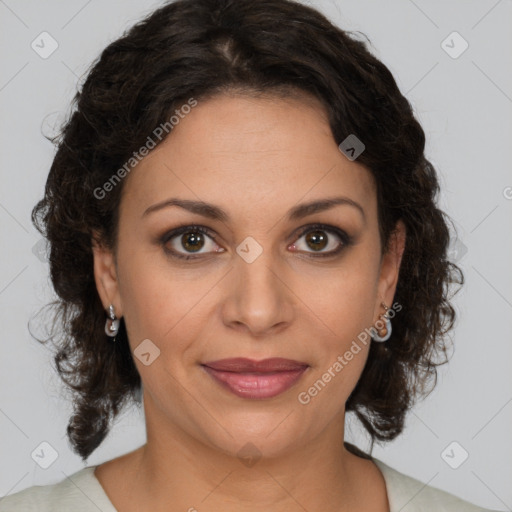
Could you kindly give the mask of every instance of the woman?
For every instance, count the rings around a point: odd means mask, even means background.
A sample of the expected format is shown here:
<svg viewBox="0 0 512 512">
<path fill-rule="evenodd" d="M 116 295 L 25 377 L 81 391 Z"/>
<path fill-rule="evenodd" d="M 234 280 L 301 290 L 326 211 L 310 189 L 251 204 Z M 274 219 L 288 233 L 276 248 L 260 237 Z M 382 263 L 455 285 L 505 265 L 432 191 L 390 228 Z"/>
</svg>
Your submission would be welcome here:
<svg viewBox="0 0 512 512">
<path fill-rule="evenodd" d="M 309 7 L 287 0 L 180 0 L 163 6 L 105 49 L 75 100 L 77 107 L 64 127 L 42 201 L 34 209 L 33 220 L 51 244 L 50 268 L 63 330 L 56 361 L 60 375 L 75 392 L 75 410 L 67 430 L 74 450 L 86 461 L 108 433 L 110 423 L 128 401 L 143 399 L 148 443 L 121 457 L 83 470 L 55 485 L 29 488 L 0 501 L 0 510 L 207 511 L 389 511 L 482 510 L 474 505 L 408 477 L 344 441 L 345 412 L 353 411 L 374 442 L 392 440 L 402 432 L 406 414 L 436 374 L 437 356 L 446 353 L 444 337 L 456 317 L 448 298 L 448 284 L 464 282 L 460 269 L 446 259 L 449 237 L 445 214 L 435 206 L 438 186 L 435 170 L 424 155 L 425 135 L 387 68 L 360 43 Z"/>
</svg>

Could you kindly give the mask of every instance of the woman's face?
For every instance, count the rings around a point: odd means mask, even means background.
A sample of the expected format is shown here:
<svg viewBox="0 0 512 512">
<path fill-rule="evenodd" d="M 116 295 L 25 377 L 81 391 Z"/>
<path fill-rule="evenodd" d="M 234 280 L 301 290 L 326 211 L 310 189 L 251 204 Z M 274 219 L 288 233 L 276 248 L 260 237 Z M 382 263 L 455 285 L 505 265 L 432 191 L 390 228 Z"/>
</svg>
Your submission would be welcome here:
<svg viewBox="0 0 512 512">
<path fill-rule="evenodd" d="M 105 307 L 113 302 L 118 316 L 124 317 L 134 361 L 142 379 L 148 438 L 162 442 L 178 435 L 233 454 L 249 442 L 260 452 L 271 457 L 302 446 L 328 431 L 342 435 L 345 402 L 358 381 L 368 356 L 369 342 L 354 355 L 315 395 L 307 392 L 350 348 L 354 340 L 383 313 L 381 302 L 392 305 L 404 239 L 399 237 L 394 250 L 381 259 L 375 187 L 370 173 L 356 161 L 350 161 L 337 147 L 321 105 L 314 100 L 257 99 L 239 96 L 219 96 L 197 104 L 174 128 L 170 136 L 136 166 L 123 184 L 116 258 L 103 248 L 95 247 L 95 272 L 97 285 Z M 284 358 L 304 364 L 305 370 L 259 375 L 211 372 L 203 364 L 230 358 Z M 303 207 L 337 197 L 342 201 L 327 208 Z M 182 226 L 200 226 L 204 233 L 192 227 L 177 235 L 172 232 Z M 223 377 L 231 381 L 231 389 L 217 380 Z M 183 206 L 171 205 L 169 201 L 184 201 Z"/>
</svg>

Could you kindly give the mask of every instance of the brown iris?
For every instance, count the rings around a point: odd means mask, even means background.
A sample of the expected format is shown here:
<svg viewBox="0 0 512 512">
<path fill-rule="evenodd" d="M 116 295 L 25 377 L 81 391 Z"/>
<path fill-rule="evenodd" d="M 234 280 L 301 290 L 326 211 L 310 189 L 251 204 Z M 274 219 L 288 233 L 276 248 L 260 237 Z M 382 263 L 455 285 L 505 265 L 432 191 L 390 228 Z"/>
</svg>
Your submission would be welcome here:
<svg viewBox="0 0 512 512">
<path fill-rule="evenodd" d="M 316 250 L 320 250 L 324 248 L 327 244 L 327 237 L 323 231 L 310 231 L 306 236 L 306 241 L 312 249 Z"/>
<path fill-rule="evenodd" d="M 187 232 L 182 235 L 182 246 L 189 251 L 196 252 L 201 249 L 204 245 L 204 237 L 202 233 L 194 232 Z"/>
</svg>

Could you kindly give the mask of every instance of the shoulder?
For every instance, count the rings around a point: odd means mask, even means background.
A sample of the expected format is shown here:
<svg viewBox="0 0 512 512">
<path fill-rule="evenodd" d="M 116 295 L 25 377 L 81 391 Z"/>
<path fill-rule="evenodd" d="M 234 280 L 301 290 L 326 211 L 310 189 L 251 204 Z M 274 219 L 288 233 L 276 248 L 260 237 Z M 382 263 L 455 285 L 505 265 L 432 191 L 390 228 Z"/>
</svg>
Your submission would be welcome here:
<svg viewBox="0 0 512 512">
<path fill-rule="evenodd" d="M 386 484 L 390 508 L 390 512 L 430 512 L 434 510 L 437 512 L 494 512 L 489 509 L 477 506 L 445 491 L 429 486 L 422 482 L 416 479 L 398 471 L 377 459 L 372 458 L 383 474 Z"/>
<path fill-rule="evenodd" d="M 83 468 L 83 469 L 67 477 L 63 480 L 55 484 L 39 486 L 33 486 L 16 493 L 0 498 L 0 512 L 67 512 L 71 510 L 75 512 L 97 512 L 101 510 L 105 512 L 116 512 L 94 474 L 95 466 Z"/>
</svg>

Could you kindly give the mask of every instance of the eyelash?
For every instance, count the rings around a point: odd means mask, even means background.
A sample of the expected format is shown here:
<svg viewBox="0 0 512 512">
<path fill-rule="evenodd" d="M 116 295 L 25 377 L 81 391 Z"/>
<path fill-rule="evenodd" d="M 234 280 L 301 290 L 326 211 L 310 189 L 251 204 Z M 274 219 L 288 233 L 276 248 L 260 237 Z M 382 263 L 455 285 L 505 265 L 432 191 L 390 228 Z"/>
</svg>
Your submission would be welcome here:
<svg viewBox="0 0 512 512">
<path fill-rule="evenodd" d="M 308 257 L 317 258 L 324 258 L 337 256 L 343 250 L 353 244 L 353 238 L 344 231 L 334 226 L 317 223 L 300 228 L 296 237 L 296 241 L 309 232 L 317 230 L 326 232 L 331 234 L 335 234 L 341 241 L 339 246 L 334 250 L 324 253 L 306 253 Z M 216 242 L 216 238 L 214 233 L 210 229 L 200 225 L 185 225 L 172 230 L 164 234 L 160 239 L 160 243 L 169 257 L 185 260 L 189 260 L 198 259 L 205 256 L 203 254 L 193 255 L 193 254 L 186 256 L 167 247 L 167 243 L 174 238 L 182 234 L 189 232 L 198 232 L 206 235 Z"/>
</svg>

